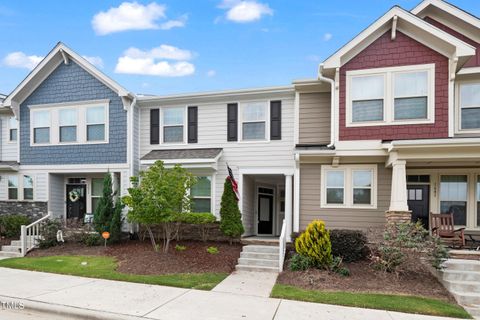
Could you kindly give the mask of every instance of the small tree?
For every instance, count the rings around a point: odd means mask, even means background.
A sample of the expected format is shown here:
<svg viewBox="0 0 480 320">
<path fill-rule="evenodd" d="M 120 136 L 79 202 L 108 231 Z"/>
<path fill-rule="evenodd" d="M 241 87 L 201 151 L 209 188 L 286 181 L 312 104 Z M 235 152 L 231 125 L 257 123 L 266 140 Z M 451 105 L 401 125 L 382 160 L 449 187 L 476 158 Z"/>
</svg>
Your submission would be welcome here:
<svg viewBox="0 0 480 320">
<path fill-rule="evenodd" d="M 244 229 L 241 218 L 241 214 L 238 206 L 238 202 L 235 194 L 232 187 L 232 184 L 229 178 L 227 178 L 224 184 L 224 189 L 221 201 L 220 218 L 221 216 L 220 227 L 221 231 L 227 236 L 230 237 L 230 243 L 232 243 L 232 240 L 240 237 L 244 233 Z"/>
<path fill-rule="evenodd" d="M 155 250 L 159 250 L 158 249 L 152 229 L 153 226 L 160 226 L 163 232 L 164 246 L 164 252 L 168 251 L 170 241 L 175 238 L 178 233 L 179 223 L 179 214 L 190 210 L 191 204 L 187 192 L 195 182 L 195 177 L 179 165 L 177 165 L 171 169 L 165 168 L 162 161 L 156 161 L 148 170 L 140 172 L 140 177 L 132 177 L 132 187 L 128 189 L 129 195 L 123 197 L 123 203 L 129 207 L 128 217 L 129 221 L 138 223 L 144 225 L 149 233 L 150 239 Z"/>
<path fill-rule="evenodd" d="M 114 204 L 113 200 L 114 198 L 114 194 L 112 188 L 112 181 L 111 174 L 107 173 L 104 177 L 103 184 L 103 191 L 102 196 L 99 201 L 98 205 L 94 213 L 93 225 L 96 231 L 101 234 L 101 233 L 106 231 L 110 231 L 110 226 L 112 218 L 114 211 Z"/>
<path fill-rule="evenodd" d="M 115 204 L 113 213 L 112 218 L 110 222 L 110 237 L 109 241 L 113 243 L 118 242 L 121 240 L 121 236 L 122 232 L 121 229 L 123 220 L 122 215 L 122 213 L 124 206 L 121 201 L 122 200 L 117 198 L 115 202 Z"/>
</svg>

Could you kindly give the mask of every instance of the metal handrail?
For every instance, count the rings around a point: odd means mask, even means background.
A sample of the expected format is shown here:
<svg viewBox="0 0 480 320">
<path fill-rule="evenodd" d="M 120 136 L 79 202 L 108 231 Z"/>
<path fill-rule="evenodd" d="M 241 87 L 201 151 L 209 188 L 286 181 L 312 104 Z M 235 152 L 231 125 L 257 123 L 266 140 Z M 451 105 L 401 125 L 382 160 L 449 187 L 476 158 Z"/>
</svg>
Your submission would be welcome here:
<svg viewBox="0 0 480 320">
<path fill-rule="evenodd" d="M 21 253 L 23 257 L 31 250 L 38 246 L 38 241 L 41 236 L 41 231 L 40 224 L 51 217 L 50 211 L 47 215 L 26 226 L 24 225 L 21 226 L 21 239 L 20 237 L 21 245 Z"/>
</svg>

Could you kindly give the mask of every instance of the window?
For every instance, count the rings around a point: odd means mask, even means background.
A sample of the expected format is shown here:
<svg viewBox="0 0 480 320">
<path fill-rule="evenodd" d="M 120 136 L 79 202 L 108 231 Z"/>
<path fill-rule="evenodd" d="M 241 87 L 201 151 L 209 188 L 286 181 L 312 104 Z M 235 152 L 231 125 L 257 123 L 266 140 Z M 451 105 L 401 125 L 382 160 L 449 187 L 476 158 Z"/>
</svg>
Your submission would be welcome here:
<svg viewBox="0 0 480 320">
<path fill-rule="evenodd" d="M 242 105 L 242 140 L 266 140 L 266 130 L 267 108 L 267 104 L 263 102 L 250 102 Z"/>
<path fill-rule="evenodd" d="M 321 173 L 321 207 L 333 207 L 366 208 L 376 208 L 376 165 L 357 165 L 355 166 L 340 166 L 336 167 L 328 166 L 322 166 Z"/>
<path fill-rule="evenodd" d="M 460 108 L 459 112 L 460 124 L 460 130 L 480 130 L 480 83 L 466 83 L 460 85 L 459 90 L 459 104 Z"/>
<path fill-rule="evenodd" d="M 346 113 L 347 126 L 372 126 L 381 124 L 392 125 L 415 123 L 434 123 L 434 96 L 435 88 L 434 84 L 435 64 L 421 65 L 347 71 L 346 90 Z"/>
<path fill-rule="evenodd" d="M 384 117 L 384 100 L 385 90 L 384 85 L 385 79 L 383 75 L 377 76 L 354 77 L 352 80 L 351 94 L 352 98 L 352 122 L 379 121 L 383 121 Z"/>
<path fill-rule="evenodd" d="M 92 187 L 91 196 L 91 207 L 92 213 L 96 213 L 95 212 L 97 208 L 103 192 L 103 178 L 92 178 L 91 183 Z"/>
<path fill-rule="evenodd" d="M 14 118 L 16 117 L 10 117 L 9 120 L 9 141 L 17 141 L 18 129 L 18 121 Z"/>
<path fill-rule="evenodd" d="M 59 112 L 59 136 L 60 142 L 77 142 L 77 111 L 74 109 L 60 109 Z"/>
<path fill-rule="evenodd" d="M 202 177 L 197 177 L 197 182 L 191 187 L 190 194 L 192 198 L 192 212 L 211 212 L 211 177 L 204 176 Z"/>
<path fill-rule="evenodd" d="M 46 110 L 41 110 L 43 111 L 38 111 L 32 112 L 33 122 L 33 139 L 35 144 L 46 144 L 50 143 L 50 125 L 51 127 L 50 118 L 50 111 Z"/>
<path fill-rule="evenodd" d="M 184 126 L 185 112 L 185 108 L 181 107 L 182 108 L 167 108 L 163 109 L 163 143 L 184 143 Z"/>
<path fill-rule="evenodd" d="M 394 74 L 394 120 L 417 119 L 427 119 L 428 107 L 428 71 L 421 71 L 419 72 L 398 73 Z"/>
<path fill-rule="evenodd" d="M 33 184 L 33 179 L 31 176 L 25 175 L 23 177 L 23 199 L 26 200 L 33 200 L 34 196 L 33 193 L 34 189 Z"/>
<path fill-rule="evenodd" d="M 17 200 L 18 198 L 18 177 L 16 176 L 9 176 L 8 179 L 8 199 L 11 200 Z"/>
<path fill-rule="evenodd" d="M 466 225 L 467 206 L 468 190 L 468 179 L 467 175 L 442 175 L 440 181 L 440 209 L 441 213 L 453 213 L 454 219 L 456 225 Z"/>
<path fill-rule="evenodd" d="M 96 107 L 91 107 L 87 108 L 86 115 L 86 121 L 87 141 L 105 141 L 105 107 L 101 106 Z"/>
</svg>

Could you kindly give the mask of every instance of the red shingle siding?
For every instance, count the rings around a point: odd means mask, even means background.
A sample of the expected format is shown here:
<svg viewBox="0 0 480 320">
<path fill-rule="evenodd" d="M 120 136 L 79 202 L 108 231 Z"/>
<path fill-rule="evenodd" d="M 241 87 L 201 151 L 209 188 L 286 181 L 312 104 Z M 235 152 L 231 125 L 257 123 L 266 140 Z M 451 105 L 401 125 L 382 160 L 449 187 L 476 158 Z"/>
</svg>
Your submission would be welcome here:
<svg viewBox="0 0 480 320">
<path fill-rule="evenodd" d="M 395 42 L 391 40 L 391 32 L 388 31 L 360 53 L 340 68 L 340 79 L 339 98 L 340 102 L 339 119 L 339 140 L 394 140 L 424 138 L 448 138 L 448 59 L 437 52 L 398 31 Z M 430 64 L 435 62 L 435 123 L 431 124 L 407 125 L 390 125 L 355 127 L 346 127 L 346 117 L 345 113 L 346 105 L 346 72 L 352 70 L 392 67 L 422 64 Z"/>
</svg>

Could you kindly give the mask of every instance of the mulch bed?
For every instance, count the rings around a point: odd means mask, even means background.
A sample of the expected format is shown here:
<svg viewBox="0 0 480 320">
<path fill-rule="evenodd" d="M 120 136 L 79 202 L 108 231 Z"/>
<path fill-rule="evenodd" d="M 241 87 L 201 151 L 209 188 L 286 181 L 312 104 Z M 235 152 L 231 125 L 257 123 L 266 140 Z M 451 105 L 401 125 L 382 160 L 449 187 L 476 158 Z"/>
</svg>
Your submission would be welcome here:
<svg viewBox="0 0 480 320">
<path fill-rule="evenodd" d="M 31 252 L 28 256 L 36 257 L 58 255 L 97 255 L 110 256 L 116 258 L 119 263 L 118 271 L 123 273 L 149 275 L 180 273 L 189 273 L 222 272 L 229 273 L 234 270 L 241 251 L 241 245 L 218 242 L 180 241 L 177 243 L 188 248 L 184 251 L 178 251 L 175 249 L 176 241 L 171 242 L 169 253 L 155 252 L 150 242 L 146 241 L 130 240 L 123 243 L 108 246 L 105 249 L 103 246 L 89 247 L 83 245 L 79 243 L 74 243 L 70 242 L 63 245 L 42 250 L 38 249 Z M 218 248 L 219 254 L 211 254 L 206 251 L 209 246 L 214 246 Z"/>
<path fill-rule="evenodd" d="M 326 291 L 369 292 L 367 293 L 401 294 L 430 297 L 452 302 L 454 302 L 453 298 L 442 285 L 429 271 L 426 266 L 424 271 L 409 272 L 397 275 L 380 271 L 373 269 L 369 261 L 361 261 L 359 262 L 344 264 L 350 271 L 351 275 L 348 277 L 343 277 L 335 273 L 321 270 L 313 269 L 305 271 L 285 271 L 280 274 L 277 280 L 277 283 L 294 286 L 299 288 Z"/>
</svg>

